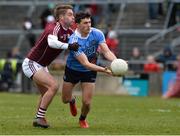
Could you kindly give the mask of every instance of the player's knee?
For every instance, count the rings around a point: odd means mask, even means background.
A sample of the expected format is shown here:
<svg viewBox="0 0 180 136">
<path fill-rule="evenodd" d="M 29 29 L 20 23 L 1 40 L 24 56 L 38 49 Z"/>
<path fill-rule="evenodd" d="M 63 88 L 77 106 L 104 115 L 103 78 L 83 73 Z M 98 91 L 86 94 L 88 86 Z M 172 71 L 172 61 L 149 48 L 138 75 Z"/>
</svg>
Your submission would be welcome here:
<svg viewBox="0 0 180 136">
<path fill-rule="evenodd" d="M 90 101 L 86 100 L 84 100 L 83 103 L 84 106 L 89 107 L 90 107 L 91 103 Z"/>
<path fill-rule="evenodd" d="M 59 85 L 57 82 L 53 82 L 55 83 L 51 84 L 50 89 L 53 94 L 54 94 L 58 91 Z"/>
<path fill-rule="evenodd" d="M 69 101 L 65 99 L 62 99 L 62 102 L 65 104 L 67 104 Z"/>
<path fill-rule="evenodd" d="M 66 104 L 70 102 L 70 98 L 68 98 L 64 96 L 62 96 L 62 101 L 65 105 Z"/>
<path fill-rule="evenodd" d="M 53 87 L 54 90 L 57 91 L 59 87 L 59 84 L 56 82 L 58 81 L 54 82 Z"/>
</svg>

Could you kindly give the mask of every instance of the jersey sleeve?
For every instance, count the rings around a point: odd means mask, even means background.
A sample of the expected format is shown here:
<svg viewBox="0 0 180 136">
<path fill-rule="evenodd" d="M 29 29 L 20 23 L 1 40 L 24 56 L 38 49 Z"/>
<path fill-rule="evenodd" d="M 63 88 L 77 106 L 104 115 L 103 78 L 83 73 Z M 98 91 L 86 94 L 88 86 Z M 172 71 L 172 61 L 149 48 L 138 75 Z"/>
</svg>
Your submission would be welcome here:
<svg viewBox="0 0 180 136">
<path fill-rule="evenodd" d="M 98 42 L 98 44 L 105 43 L 106 41 L 105 42 L 105 37 L 102 31 L 98 30 L 94 31 L 97 33 L 95 34 Z"/>
</svg>

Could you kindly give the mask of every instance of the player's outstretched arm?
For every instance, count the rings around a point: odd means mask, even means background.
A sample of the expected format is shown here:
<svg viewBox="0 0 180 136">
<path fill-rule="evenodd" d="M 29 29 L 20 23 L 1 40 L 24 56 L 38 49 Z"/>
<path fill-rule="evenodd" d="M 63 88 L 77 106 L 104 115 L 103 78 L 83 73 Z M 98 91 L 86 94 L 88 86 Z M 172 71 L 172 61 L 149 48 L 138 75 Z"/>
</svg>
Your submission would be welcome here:
<svg viewBox="0 0 180 136">
<path fill-rule="evenodd" d="M 76 57 L 79 62 L 88 69 L 94 71 L 108 73 L 106 74 L 112 75 L 112 74 L 111 70 L 106 67 L 102 67 L 95 64 L 89 62 L 88 59 L 84 53 L 82 53 L 82 54 Z"/>
<path fill-rule="evenodd" d="M 71 43 L 73 44 L 64 43 L 58 40 L 58 37 L 54 35 L 50 34 L 48 36 L 47 42 L 48 40 L 48 44 L 51 48 L 58 49 L 67 49 L 77 51 L 79 47 L 78 43 Z"/>
<path fill-rule="evenodd" d="M 106 43 L 101 43 L 100 46 L 101 51 L 106 59 L 110 61 L 113 61 L 114 59 L 118 59 L 117 58 L 114 54 L 108 47 Z"/>
</svg>

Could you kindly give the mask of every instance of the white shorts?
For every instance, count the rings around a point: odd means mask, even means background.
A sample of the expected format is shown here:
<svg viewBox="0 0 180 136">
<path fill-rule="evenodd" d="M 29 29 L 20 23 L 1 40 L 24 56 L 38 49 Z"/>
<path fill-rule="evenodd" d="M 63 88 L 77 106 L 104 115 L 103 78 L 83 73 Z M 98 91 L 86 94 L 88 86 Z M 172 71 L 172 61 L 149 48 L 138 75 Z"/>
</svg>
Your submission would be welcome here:
<svg viewBox="0 0 180 136">
<path fill-rule="evenodd" d="M 43 69 L 47 72 L 49 72 L 47 68 L 48 67 L 45 67 L 41 65 L 34 61 L 27 58 L 25 58 L 22 64 L 22 69 L 25 75 L 29 78 L 31 78 L 38 70 Z"/>
</svg>

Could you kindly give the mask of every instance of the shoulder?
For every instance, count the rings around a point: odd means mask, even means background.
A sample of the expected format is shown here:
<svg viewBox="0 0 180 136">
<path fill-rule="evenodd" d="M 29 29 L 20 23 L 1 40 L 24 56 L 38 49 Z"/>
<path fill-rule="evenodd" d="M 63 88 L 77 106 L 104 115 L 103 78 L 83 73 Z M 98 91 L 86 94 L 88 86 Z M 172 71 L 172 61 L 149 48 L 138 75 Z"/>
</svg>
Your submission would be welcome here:
<svg viewBox="0 0 180 136">
<path fill-rule="evenodd" d="M 95 39 L 101 40 L 105 40 L 105 37 L 102 31 L 96 28 L 91 28 L 91 34 L 94 38 L 95 36 Z"/>
<path fill-rule="evenodd" d="M 54 29 L 56 25 L 56 23 L 48 23 L 45 28 L 45 29 L 49 30 L 47 29 Z"/>
<path fill-rule="evenodd" d="M 78 38 L 76 34 L 74 33 L 70 35 L 69 39 L 69 43 L 78 42 Z"/>
<path fill-rule="evenodd" d="M 57 23 L 48 23 L 45 28 L 46 33 L 47 32 L 51 32 L 57 30 L 61 29 L 60 28 L 60 25 Z"/>
<path fill-rule="evenodd" d="M 92 33 L 104 35 L 102 31 L 99 29 L 92 27 L 91 30 Z"/>
</svg>

